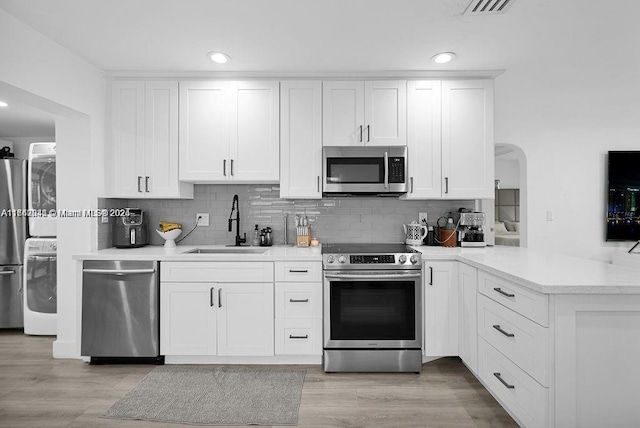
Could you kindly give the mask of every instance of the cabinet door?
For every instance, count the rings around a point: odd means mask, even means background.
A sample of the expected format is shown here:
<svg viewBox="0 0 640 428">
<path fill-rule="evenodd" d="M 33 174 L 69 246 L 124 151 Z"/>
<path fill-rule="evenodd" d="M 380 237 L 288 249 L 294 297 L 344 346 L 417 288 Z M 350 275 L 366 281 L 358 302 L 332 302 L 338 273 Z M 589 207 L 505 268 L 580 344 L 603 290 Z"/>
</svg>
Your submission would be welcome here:
<svg viewBox="0 0 640 428">
<path fill-rule="evenodd" d="M 407 147 L 408 151 L 409 192 L 402 199 L 418 199 L 441 198 L 442 184 L 441 159 L 442 155 L 441 146 L 441 81 L 408 81 L 407 86 L 408 114 Z"/>
<path fill-rule="evenodd" d="M 140 81 L 129 82 L 123 81 L 116 81 L 112 83 L 111 117 L 111 135 L 113 151 L 111 170 L 111 195 L 115 197 L 144 197 L 144 188 L 145 166 L 144 160 L 145 152 L 145 83 Z"/>
<path fill-rule="evenodd" d="M 147 197 L 193 197 L 193 185 L 179 182 L 178 169 L 178 82 L 151 81 L 146 83 L 145 98 L 145 183 L 144 188 Z"/>
<path fill-rule="evenodd" d="M 424 278 L 425 283 L 424 287 L 425 350 L 425 356 L 458 356 L 458 290 L 456 272 L 456 262 L 426 262 Z"/>
<path fill-rule="evenodd" d="M 229 97 L 229 83 L 217 81 L 205 82 L 180 82 L 179 97 L 179 171 L 180 181 L 225 182 L 230 176 L 229 153 L 229 121 L 228 117 Z"/>
<path fill-rule="evenodd" d="M 323 81 L 323 146 L 359 146 L 364 145 L 364 81 Z"/>
<path fill-rule="evenodd" d="M 322 195 L 321 181 L 322 171 L 322 81 L 286 81 L 281 83 L 280 107 L 281 151 L 280 198 L 320 199 Z"/>
<path fill-rule="evenodd" d="M 217 303 L 218 321 L 218 356 L 267 356 L 274 355 L 274 296 L 273 283 L 221 283 L 217 285 L 221 288 L 220 299 Z"/>
<path fill-rule="evenodd" d="M 195 283 L 161 283 L 160 292 L 160 354 L 165 355 L 216 355 L 216 314 L 217 284 Z"/>
<path fill-rule="evenodd" d="M 365 81 L 365 115 L 364 123 L 365 127 L 363 140 L 365 145 L 392 146 L 406 146 L 406 112 L 407 108 L 406 101 L 406 81 L 399 80 L 391 81 Z"/>
<path fill-rule="evenodd" d="M 229 109 L 231 113 L 230 120 L 230 134 L 229 173 L 232 181 L 257 182 L 278 182 L 279 178 L 280 143 L 279 136 L 279 81 L 231 82 L 232 94 Z"/>
<path fill-rule="evenodd" d="M 493 82 L 489 80 L 442 81 L 442 173 L 444 182 L 443 197 L 455 199 L 494 199 L 494 153 L 493 130 Z"/>
<path fill-rule="evenodd" d="M 477 288 L 478 276 L 477 269 L 462 263 L 458 263 L 459 303 L 459 354 L 462 360 L 473 373 L 478 373 L 478 342 L 477 319 Z"/>
</svg>

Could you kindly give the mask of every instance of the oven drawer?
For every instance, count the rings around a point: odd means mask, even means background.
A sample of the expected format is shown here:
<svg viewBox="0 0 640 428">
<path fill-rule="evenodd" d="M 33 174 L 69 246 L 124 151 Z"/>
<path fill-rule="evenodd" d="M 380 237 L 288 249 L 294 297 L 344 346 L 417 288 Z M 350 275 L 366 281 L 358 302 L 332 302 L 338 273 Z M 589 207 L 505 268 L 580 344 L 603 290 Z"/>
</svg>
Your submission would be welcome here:
<svg viewBox="0 0 640 428">
<path fill-rule="evenodd" d="M 484 384 L 489 390 L 519 421 L 524 427 L 546 427 L 548 419 L 548 389 L 542 386 L 483 339 L 479 338 L 479 375 Z"/>
<path fill-rule="evenodd" d="M 322 318 L 322 282 L 317 283 L 277 282 L 275 286 L 275 314 L 276 318 Z"/>
<path fill-rule="evenodd" d="M 284 262 L 275 262 L 275 280 L 279 282 L 295 281 L 296 282 L 322 282 L 322 263 L 313 261 L 300 262 L 286 261 Z"/>
<path fill-rule="evenodd" d="M 541 326 L 480 294 L 478 301 L 478 332 L 480 336 L 543 385 L 548 387 L 548 358 L 549 336 L 548 329 Z"/>
<path fill-rule="evenodd" d="M 322 319 L 275 319 L 275 355 L 322 355 Z"/>
<path fill-rule="evenodd" d="M 478 288 L 479 292 L 492 299 L 545 327 L 549 325 L 548 321 L 549 317 L 548 312 L 548 296 L 531 290 L 485 272 L 479 270 L 478 277 Z"/>
</svg>

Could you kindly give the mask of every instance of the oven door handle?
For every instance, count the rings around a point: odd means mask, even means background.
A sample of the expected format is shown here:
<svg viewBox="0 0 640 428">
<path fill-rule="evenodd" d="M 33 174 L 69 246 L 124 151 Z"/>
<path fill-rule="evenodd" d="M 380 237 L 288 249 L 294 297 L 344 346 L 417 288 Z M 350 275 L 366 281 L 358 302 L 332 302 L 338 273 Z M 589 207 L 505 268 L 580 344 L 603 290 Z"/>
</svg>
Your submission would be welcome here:
<svg viewBox="0 0 640 428">
<path fill-rule="evenodd" d="M 351 274 L 324 274 L 325 278 L 336 279 L 398 279 L 413 278 L 417 278 L 421 277 L 421 273 L 412 273 L 408 274 Z"/>
</svg>

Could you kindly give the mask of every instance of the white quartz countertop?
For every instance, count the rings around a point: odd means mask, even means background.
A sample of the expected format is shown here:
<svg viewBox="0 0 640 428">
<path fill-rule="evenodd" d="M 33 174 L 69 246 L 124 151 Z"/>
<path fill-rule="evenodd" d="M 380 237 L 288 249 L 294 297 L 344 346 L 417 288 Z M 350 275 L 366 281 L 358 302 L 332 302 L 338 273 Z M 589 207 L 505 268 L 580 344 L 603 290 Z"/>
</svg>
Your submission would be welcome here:
<svg viewBox="0 0 640 428">
<path fill-rule="evenodd" d="M 246 253 L 208 254 L 188 253 L 195 249 L 229 250 L 235 248 L 223 245 L 190 245 L 178 246 L 172 249 L 167 249 L 162 246 L 155 246 L 149 245 L 144 247 L 123 249 L 111 248 L 74 255 L 73 260 L 102 260 L 181 261 L 309 261 L 321 261 L 321 247 L 272 246 L 268 247 L 241 247 L 238 251 L 247 251 Z M 261 253 L 251 252 L 257 250 L 266 250 Z"/>
<path fill-rule="evenodd" d="M 455 248 L 421 246 L 413 247 L 423 254 L 423 260 L 456 260 L 545 294 L 640 294 L 640 269 L 616 265 L 569 256 L 517 247 Z M 127 249 L 112 248 L 74 255 L 74 260 L 147 260 L 170 261 L 322 261 L 321 247 L 300 248 L 295 246 L 251 247 L 242 247 L 247 250 L 265 249 L 264 253 L 200 254 L 188 252 L 194 249 L 227 249 L 231 247 L 221 245 L 187 245 L 169 249 L 159 246 L 146 246 L 141 248 Z"/>
<path fill-rule="evenodd" d="M 548 252 L 516 247 L 461 248 L 427 247 L 419 246 L 414 248 L 423 254 L 423 260 L 457 260 L 503 278 L 514 281 L 536 291 L 547 294 L 640 294 L 640 269 L 621 266 Z"/>
</svg>

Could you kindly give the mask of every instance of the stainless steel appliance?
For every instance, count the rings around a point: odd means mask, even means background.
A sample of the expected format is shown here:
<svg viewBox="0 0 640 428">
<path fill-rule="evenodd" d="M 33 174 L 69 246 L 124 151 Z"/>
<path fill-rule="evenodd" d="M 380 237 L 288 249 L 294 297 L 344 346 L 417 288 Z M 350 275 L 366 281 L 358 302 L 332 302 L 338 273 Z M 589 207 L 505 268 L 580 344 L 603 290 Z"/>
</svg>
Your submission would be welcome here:
<svg viewBox="0 0 640 428">
<path fill-rule="evenodd" d="M 24 272 L 24 292 L 23 299 L 24 321 L 24 333 L 30 335 L 57 335 L 57 238 L 28 238 L 25 243 Z"/>
<path fill-rule="evenodd" d="M 368 147 L 323 147 L 323 193 L 364 194 L 399 194 L 408 192 L 407 175 L 407 147 L 390 147 L 370 146 Z"/>
<path fill-rule="evenodd" d="M 85 261 L 83 265 L 82 288 L 82 314 L 81 355 L 91 357 L 91 363 L 112 362 L 151 362 L 159 364 L 164 363 L 164 357 L 159 355 L 159 277 L 158 262 L 152 261 Z"/>
<path fill-rule="evenodd" d="M 462 228 L 459 234 L 460 247 L 486 247 L 486 243 L 484 240 L 483 224 L 484 226 L 486 219 L 485 213 L 479 212 L 475 212 L 471 213 L 461 213 L 459 223 Z"/>
<path fill-rule="evenodd" d="M 116 248 L 134 248 L 146 246 L 148 243 L 148 232 L 146 220 L 146 216 L 144 210 L 137 208 L 125 208 L 125 215 L 115 218 L 112 240 L 113 244 Z"/>
<path fill-rule="evenodd" d="M 0 159 L 0 215 L 0 257 L 0 328 L 19 328 L 23 326 L 22 285 L 23 278 L 24 244 L 26 239 L 27 221 L 26 210 L 27 206 L 26 195 L 26 161 L 12 158 Z"/>
<path fill-rule="evenodd" d="M 403 244 L 338 244 L 322 246 L 324 278 L 324 371 L 329 372 L 347 371 L 352 372 L 421 372 L 422 324 L 422 261 L 420 253 Z"/>
</svg>

